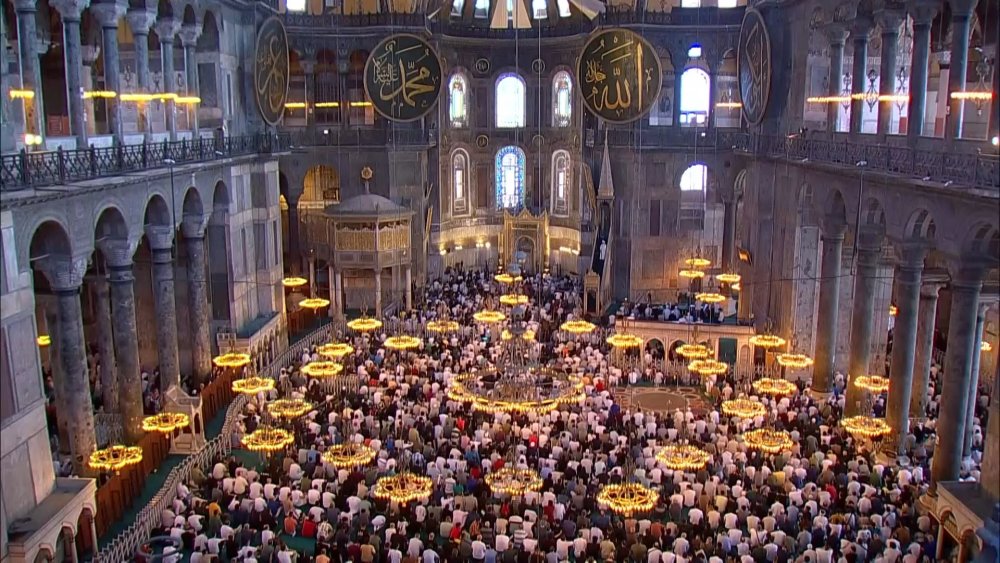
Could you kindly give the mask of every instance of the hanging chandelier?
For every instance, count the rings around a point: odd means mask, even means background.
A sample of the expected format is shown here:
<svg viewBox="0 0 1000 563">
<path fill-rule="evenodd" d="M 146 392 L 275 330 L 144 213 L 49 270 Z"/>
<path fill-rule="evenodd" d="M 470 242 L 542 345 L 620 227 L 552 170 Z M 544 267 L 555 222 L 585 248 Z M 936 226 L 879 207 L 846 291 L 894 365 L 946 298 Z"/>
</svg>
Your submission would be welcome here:
<svg viewBox="0 0 1000 563">
<path fill-rule="evenodd" d="M 727 363 L 712 359 L 707 358 L 705 359 L 697 359 L 689 363 L 687 367 L 692 372 L 703 376 L 718 375 L 725 374 L 729 367 Z"/>
<path fill-rule="evenodd" d="M 250 363 L 251 359 L 250 355 L 245 353 L 232 352 L 219 355 L 213 358 L 213 362 L 216 366 L 226 368 L 233 368 L 242 367 Z"/>
<path fill-rule="evenodd" d="M 391 336 L 384 341 L 383 345 L 387 348 L 393 350 L 402 351 L 416 349 L 422 344 L 422 340 L 413 336 L 404 334 L 404 335 Z"/>
<path fill-rule="evenodd" d="M 426 329 L 431 332 L 438 333 L 442 333 L 455 332 L 459 330 L 459 325 L 456 321 L 448 320 L 434 320 L 426 323 Z"/>
<path fill-rule="evenodd" d="M 326 464 L 338 469 L 348 469 L 367 465 L 373 461 L 377 453 L 372 447 L 364 444 L 352 442 L 346 442 L 344 443 L 331 445 L 325 450 L 321 456 L 322 461 Z"/>
<path fill-rule="evenodd" d="M 878 394 L 888 391 L 890 383 L 888 378 L 876 375 L 863 375 L 853 379 L 853 385 L 861 389 Z"/>
<path fill-rule="evenodd" d="M 374 497 L 383 500 L 389 500 L 401 504 L 406 504 L 412 501 L 425 499 L 430 496 L 433 483 L 428 477 L 406 471 L 390 476 L 384 476 L 377 481 L 372 491 Z"/>
<path fill-rule="evenodd" d="M 473 374 L 460 374 L 451 379 L 447 392 L 449 398 L 457 402 L 471 403 L 472 409 L 493 414 L 500 412 L 544 414 L 557 409 L 560 405 L 578 402 L 584 398 L 583 383 L 580 378 L 562 371 L 548 368 L 533 368 L 525 366 L 512 366 L 506 370 L 489 369 Z"/>
<path fill-rule="evenodd" d="M 656 455 L 656 460 L 662 463 L 671 470 L 678 471 L 696 471 L 705 467 L 711 460 L 711 455 L 707 452 L 691 445 L 670 444 L 661 449 Z"/>
<path fill-rule="evenodd" d="M 498 282 L 504 284 L 511 284 L 521 282 L 523 279 L 523 277 L 519 275 L 512 275 L 508 273 L 503 273 L 499 274 L 495 274 L 494 279 Z"/>
<path fill-rule="evenodd" d="M 543 481 L 538 472 L 530 469 L 522 469 L 507 465 L 497 470 L 489 473 L 484 478 L 486 483 L 495 494 L 504 494 L 512 496 L 521 496 L 528 492 L 535 492 L 541 489 L 543 485 Z"/>
<path fill-rule="evenodd" d="M 528 303 L 529 299 L 527 295 L 521 294 L 511 293 L 509 294 L 504 294 L 499 297 L 499 302 L 504 305 L 511 306 L 524 305 Z"/>
<path fill-rule="evenodd" d="M 300 277 L 287 277 L 282 279 L 282 285 L 287 288 L 296 288 L 301 287 L 307 284 L 308 280 L 304 278 Z"/>
<path fill-rule="evenodd" d="M 602 507 L 620 515 L 628 516 L 652 510 L 659 498 L 659 494 L 656 490 L 648 488 L 638 483 L 623 483 L 619 484 L 610 484 L 602 487 L 597 496 L 597 502 Z"/>
<path fill-rule="evenodd" d="M 673 350 L 679 355 L 690 360 L 699 360 L 708 358 L 713 352 L 706 346 L 699 344 L 684 344 Z"/>
<path fill-rule="evenodd" d="M 330 300 L 323 298 L 314 297 L 310 298 L 304 299 L 297 304 L 301 307 L 309 309 L 315 311 L 324 308 L 329 307 L 330 303 Z"/>
<path fill-rule="evenodd" d="M 693 269 L 705 269 L 711 265 L 711 261 L 707 259 L 703 258 L 699 256 L 695 256 L 685 260 L 685 264 L 689 267 Z"/>
<path fill-rule="evenodd" d="M 694 279 L 705 278 L 705 272 L 700 270 L 686 269 L 680 270 L 678 275 L 683 278 Z"/>
<path fill-rule="evenodd" d="M 382 321 L 371 317 L 362 316 L 347 323 L 347 327 L 358 332 L 368 332 L 376 330 L 382 327 L 383 325 Z"/>
<path fill-rule="evenodd" d="M 36 344 L 40 347 L 45 347 L 51 345 L 51 337 L 48 335 L 39 335 L 36 339 Z"/>
<path fill-rule="evenodd" d="M 318 378 L 325 378 L 334 377 L 340 374 L 344 369 L 343 364 L 331 361 L 314 361 L 307 364 L 301 368 L 301 372 L 309 377 Z"/>
<path fill-rule="evenodd" d="M 255 431 L 244 436 L 241 441 L 244 447 L 250 451 L 270 453 L 282 450 L 291 445 L 294 441 L 294 436 L 288 431 L 281 428 L 266 426 L 259 426 Z"/>
<path fill-rule="evenodd" d="M 251 377 L 233 380 L 231 387 L 233 392 L 249 395 L 256 395 L 262 392 L 266 392 L 274 389 L 276 383 L 273 379 L 255 376 Z"/>
<path fill-rule="evenodd" d="M 727 298 L 723 295 L 717 292 L 703 292 L 695 294 L 695 299 L 704 303 L 712 304 L 716 304 L 724 302 Z"/>
<path fill-rule="evenodd" d="M 643 339 L 636 335 L 627 333 L 617 333 L 608 337 L 605 341 L 615 349 L 620 349 L 637 348 L 643 346 Z"/>
<path fill-rule="evenodd" d="M 347 343 L 331 342 L 319 346 L 316 351 L 318 355 L 333 359 L 340 359 L 347 355 L 352 353 L 355 351 L 353 346 Z"/>
<path fill-rule="evenodd" d="M 534 331 L 530 329 L 525 329 L 521 334 L 521 338 L 526 341 L 533 341 L 536 335 Z M 501 339 L 505 341 L 510 340 L 514 337 L 509 330 L 505 329 L 501 333 Z"/>
<path fill-rule="evenodd" d="M 989 352 L 993 350 L 992 346 L 990 342 L 984 340 L 984 341 L 981 342 L 980 348 L 981 352 Z"/>
<path fill-rule="evenodd" d="M 891 428 L 884 418 L 877 418 L 865 415 L 846 417 L 841 420 L 841 424 L 852 436 L 873 439 L 880 438 L 889 434 Z"/>
<path fill-rule="evenodd" d="M 746 398 L 738 398 L 722 402 L 723 413 L 729 416 L 734 416 L 743 419 L 752 419 L 766 415 L 767 411 L 766 407 L 762 403 Z"/>
<path fill-rule="evenodd" d="M 164 412 L 151 416 L 145 417 L 142 422 L 142 430 L 148 432 L 155 432 L 163 434 L 169 434 L 174 432 L 175 430 L 189 426 L 190 422 L 189 415 L 182 413 Z"/>
<path fill-rule="evenodd" d="M 485 310 L 477 312 L 473 316 L 475 321 L 488 324 L 494 324 L 502 322 L 506 319 L 506 315 L 498 311 L 492 310 Z"/>
<path fill-rule="evenodd" d="M 783 338 L 772 333 L 765 333 L 752 336 L 749 340 L 749 343 L 757 347 L 768 349 L 777 348 L 786 345 L 786 340 Z"/>
<path fill-rule="evenodd" d="M 281 399 L 268 403 L 265 407 L 269 414 L 275 418 L 292 419 L 300 417 L 311 411 L 313 407 L 312 403 L 299 399 Z"/>
<path fill-rule="evenodd" d="M 560 327 L 561 330 L 574 334 L 582 334 L 589 333 L 596 329 L 596 325 L 584 320 L 573 320 L 562 323 Z"/>
<path fill-rule="evenodd" d="M 789 433 L 782 431 L 769 428 L 762 428 L 758 429 L 754 429 L 744 433 L 743 437 L 747 447 L 771 454 L 776 454 L 791 449 L 794 444 Z"/>
<path fill-rule="evenodd" d="M 810 357 L 804 354 L 788 353 L 776 354 L 776 359 L 779 364 L 780 365 L 787 368 L 800 369 L 812 366 L 814 364 L 814 360 Z"/>
<path fill-rule="evenodd" d="M 731 285 L 731 289 L 738 292 L 741 290 L 741 282 L 736 282 Z"/>
<path fill-rule="evenodd" d="M 734 273 L 723 273 L 715 276 L 718 281 L 722 283 L 731 284 L 737 283 L 741 281 L 741 275 Z"/>
<path fill-rule="evenodd" d="M 898 315 L 898 307 L 894 305 L 890 305 L 889 308 L 889 315 L 894 317 Z"/>
<path fill-rule="evenodd" d="M 88 462 L 89 467 L 96 470 L 118 472 L 126 467 L 135 465 L 141 462 L 143 458 L 143 451 L 141 447 L 135 446 L 113 445 L 106 448 L 97 450 L 91 453 Z"/>
<path fill-rule="evenodd" d="M 756 381 L 752 384 L 755 391 L 762 394 L 779 397 L 792 395 L 798 391 L 797 387 L 793 382 L 783 379 L 765 377 Z"/>
</svg>

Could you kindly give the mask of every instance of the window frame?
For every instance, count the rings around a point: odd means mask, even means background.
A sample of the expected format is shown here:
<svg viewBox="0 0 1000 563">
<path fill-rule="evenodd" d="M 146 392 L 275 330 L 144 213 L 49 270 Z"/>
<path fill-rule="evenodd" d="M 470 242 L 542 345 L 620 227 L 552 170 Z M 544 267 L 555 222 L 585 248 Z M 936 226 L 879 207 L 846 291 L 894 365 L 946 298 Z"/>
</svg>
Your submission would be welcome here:
<svg viewBox="0 0 1000 563">
<path fill-rule="evenodd" d="M 453 73 L 448 82 L 448 122 L 452 128 L 465 128 L 469 126 L 469 82 L 464 72 L 459 70 Z M 454 114 L 454 88 L 457 83 L 461 83 L 463 90 L 462 115 L 457 119 Z"/>
<path fill-rule="evenodd" d="M 452 215 L 462 215 L 468 213 L 471 208 L 469 204 L 470 192 L 470 177 L 471 161 L 468 153 L 465 149 L 457 148 L 451 154 L 449 178 L 450 177 L 452 208 Z M 461 185 L 462 191 L 461 196 L 458 192 L 458 187 L 457 176 L 460 169 L 462 173 L 462 180 Z"/>
<path fill-rule="evenodd" d="M 573 180 L 573 176 L 572 172 L 573 164 L 572 158 L 567 150 L 563 149 L 559 149 L 552 153 L 551 168 L 551 183 L 550 188 L 551 210 L 552 214 L 556 216 L 568 216 L 569 208 L 570 192 Z M 560 179 L 560 173 L 565 172 L 564 182 L 562 183 L 563 193 L 559 195 Z M 560 167 L 561 161 L 565 161 L 565 168 Z"/>
<path fill-rule="evenodd" d="M 515 210 L 524 207 L 525 203 L 526 168 L 526 156 L 524 150 L 516 145 L 507 145 L 500 148 L 494 157 L 496 208 L 500 210 Z M 504 184 L 504 180 L 507 174 L 507 166 L 504 162 L 508 156 L 513 156 L 515 160 L 514 193 L 508 196 L 507 190 Z M 506 204 L 509 199 L 512 204 Z"/>
<path fill-rule="evenodd" d="M 558 71 L 553 75 L 552 82 L 552 126 L 560 128 L 570 127 L 572 123 L 573 109 L 573 78 L 569 71 L 563 69 Z M 568 97 L 567 104 L 567 111 L 564 117 L 559 110 L 559 95 L 562 90 L 566 92 Z M 562 85 L 559 83 L 565 81 Z"/>
<path fill-rule="evenodd" d="M 498 76 L 494 84 L 494 123 L 496 128 L 505 129 L 513 129 L 526 126 L 526 106 L 527 88 L 526 81 L 517 72 L 505 72 Z M 515 124 L 504 124 L 514 120 L 505 119 L 502 124 L 501 115 L 502 108 L 506 113 L 515 107 L 515 103 L 506 101 L 502 104 L 500 93 L 501 84 L 508 83 L 511 79 L 520 85 L 520 105 L 519 114 L 512 117 L 519 117 Z M 502 117 L 508 118 L 513 116 L 506 115 Z"/>
</svg>

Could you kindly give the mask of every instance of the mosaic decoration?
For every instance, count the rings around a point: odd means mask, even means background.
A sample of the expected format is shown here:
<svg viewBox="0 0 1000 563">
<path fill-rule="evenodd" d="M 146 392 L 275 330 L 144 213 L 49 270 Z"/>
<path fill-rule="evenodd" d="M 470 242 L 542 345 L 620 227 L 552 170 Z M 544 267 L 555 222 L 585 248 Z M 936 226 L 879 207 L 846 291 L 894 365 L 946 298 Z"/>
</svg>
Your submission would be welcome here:
<svg viewBox="0 0 1000 563">
<path fill-rule="evenodd" d="M 657 99 L 662 83 L 662 71 L 659 58 L 650 44 L 639 35 L 627 29 L 614 28 L 599 31 L 590 38 L 580 55 L 576 74 L 585 106 L 595 115 L 613 123 L 626 123 L 636 120 L 648 112 Z"/>
<path fill-rule="evenodd" d="M 389 120 L 404 122 L 416 120 L 424 116 L 432 109 L 440 94 L 442 79 L 441 65 L 437 54 L 431 45 L 417 36 L 406 34 L 397 34 L 384 39 L 371 53 L 366 63 L 364 73 L 364 84 L 366 93 L 376 111 Z"/>
<path fill-rule="evenodd" d="M 263 22 L 257 36 L 254 73 L 256 99 L 264 121 L 271 125 L 276 125 L 283 115 L 289 83 L 289 52 L 287 35 L 282 21 L 275 15 Z"/>
</svg>

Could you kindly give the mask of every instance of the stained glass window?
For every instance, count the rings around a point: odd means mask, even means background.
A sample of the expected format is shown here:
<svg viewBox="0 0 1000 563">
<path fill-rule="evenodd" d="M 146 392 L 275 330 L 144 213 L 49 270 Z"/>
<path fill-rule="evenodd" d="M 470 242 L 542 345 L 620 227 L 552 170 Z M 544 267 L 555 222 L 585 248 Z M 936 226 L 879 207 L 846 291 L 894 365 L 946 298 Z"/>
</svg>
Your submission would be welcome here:
<svg viewBox="0 0 1000 563">
<path fill-rule="evenodd" d="M 571 98 L 572 88 L 572 82 L 569 73 L 565 71 L 560 71 L 553 77 L 553 126 L 558 127 L 565 127 L 570 125 L 570 121 L 572 109 L 572 102 Z"/>
<path fill-rule="evenodd" d="M 464 200 L 466 196 L 466 179 L 467 161 L 464 152 L 460 151 L 456 151 L 453 157 L 453 181 L 454 197 L 456 201 Z"/>
<path fill-rule="evenodd" d="M 525 126 L 525 82 L 516 74 L 509 73 L 501 76 L 496 84 L 496 94 L 495 98 L 496 108 L 496 126 L 505 128 Z"/>
<path fill-rule="evenodd" d="M 524 203 L 525 157 L 524 151 L 515 146 L 507 146 L 500 149 L 496 156 L 496 196 L 498 209 L 512 209 L 522 207 Z"/>
<path fill-rule="evenodd" d="M 460 74 L 456 73 L 450 80 L 449 89 L 449 116 L 452 127 L 463 127 L 467 125 L 467 95 L 468 89 L 464 77 Z"/>
</svg>

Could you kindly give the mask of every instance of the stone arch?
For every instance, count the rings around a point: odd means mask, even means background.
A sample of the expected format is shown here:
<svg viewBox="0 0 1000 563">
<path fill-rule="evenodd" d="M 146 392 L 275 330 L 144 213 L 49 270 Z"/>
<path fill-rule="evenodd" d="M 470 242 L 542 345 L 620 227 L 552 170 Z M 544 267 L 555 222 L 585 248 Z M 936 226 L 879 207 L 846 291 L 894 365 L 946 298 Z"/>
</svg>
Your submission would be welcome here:
<svg viewBox="0 0 1000 563">
<path fill-rule="evenodd" d="M 120 239 L 127 239 L 129 234 L 128 225 L 123 214 L 117 205 L 111 204 L 106 207 L 97 214 L 94 229 L 95 243 L 105 238 Z"/>
<path fill-rule="evenodd" d="M 162 19 L 174 17 L 175 13 L 173 2 L 169 0 L 159 0 L 157 6 L 157 13 L 158 19 L 162 20 Z"/>
<path fill-rule="evenodd" d="M 55 556 L 55 552 L 52 546 L 48 544 L 41 544 L 34 558 L 34 563 L 50 563 L 54 561 Z"/>
<path fill-rule="evenodd" d="M 220 45 L 220 29 L 214 12 L 210 10 L 206 10 L 202 20 L 202 30 L 196 44 L 196 50 L 199 52 L 218 52 Z"/>
<path fill-rule="evenodd" d="M 671 361 L 677 361 L 683 359 L 676 351 L 679 347 L 686 344 L 685 340 L 677 339 L 672 342 L 667 350 L 666 354 L 666 358 Z"/>
<path fill-rule="evenodd" d="M 922 208 L 913 212 L 907 221 L 904 234 L 907 238 L 934 241 L 936 234 L 936 225 L 933 217 L 927 209 Z"/>
<path fill-rule="evenodd" d="M 661 339 L 653 337 L 647 340 L 644 346 L 644 351 L 650 353 L 654 360 L 663 360 L 666 356 L 666 349 Z"/>
<path fill-rule="evenodd" d="M 184 196 L 182 206 L 182 215 L 185 219 L 189 218 L 195 220 L 200 220 L 204 215 L 204 210 L 200 193 L 196 188 L 192 186 L 187 189 Z"/>
<path fill-rule="evenodd" d="M 186 3 L 183 5 L 182 18 L 182 25 L 187 26 L 198 26 L 198 16 L 192 3 Z"/>
<path fill-rule="evenodd" d="M 880 201 L 873 197 L 869 197 L 863 202 L 861 212 L 863 225 L 874 226 L 884 229 L 886 222 L 884 209 Z"/>
<path fill-rule="evenodd" d="M 298 202 L 313 202 L 318 201 L 340 202 L 341 183 L 339 173 L 333 166 L 326 164 L 317 164 L 308 169 L 303 179 L 302 192 Z"/>
<path fill-rule="evenodd" d="M 213 193 L 213 210 L 225 212 L 228 211 L 230 203 L 230 196 L 228 188 L 222 180 L 219 180 L 216 184 Z"/>
<path fill-rule="evenodd" d="M 144 225 L 166 226 L 171 224 L 172 220 L 171 212 L 165 199 L 159 194 L 153 194 L 147 202 L 144 214 Z"/>
<path fill-rule="evenodd" d="M 839 226 L 843 226 L 847 224 L 847 209 L 845 199 L 839 189 L 833 188 L 829 192 L 825 200 L 820 208 L 826 211 L 826 218 L 833 224 Z"/>
<path fill-rule="evenodd" d="M 738 198 L 742 196 L 745 192 L 749 174 L 748 168 L 744 168 L 738 172 L 735 178 L 733 187 L 734 191 L 734 196 Z"/>
<path fill-rule="evenodd" d="M 41 222 L 32 233 L 29 246 L 29 260 L 33 261 L 43 259 L 48 256 L 72 256 L 72 247 L 69 232 L 62 223 L 52 218 Z"/>
<path fill-rule="evenodd" d="M 996 226 L 986 223 L 978 223 L 969 230 L 963 242 L 963 251 L 971 255 L 990 259 L 995 263 L 1000 255 L 1000 231 Z"/>
</svg>

